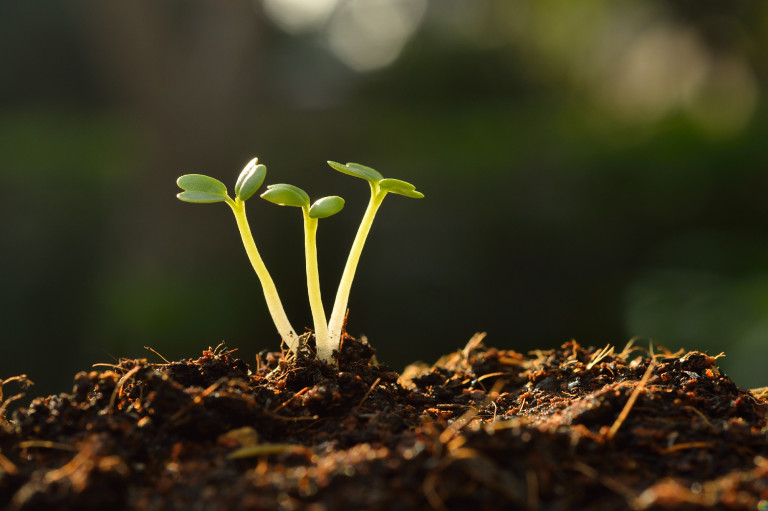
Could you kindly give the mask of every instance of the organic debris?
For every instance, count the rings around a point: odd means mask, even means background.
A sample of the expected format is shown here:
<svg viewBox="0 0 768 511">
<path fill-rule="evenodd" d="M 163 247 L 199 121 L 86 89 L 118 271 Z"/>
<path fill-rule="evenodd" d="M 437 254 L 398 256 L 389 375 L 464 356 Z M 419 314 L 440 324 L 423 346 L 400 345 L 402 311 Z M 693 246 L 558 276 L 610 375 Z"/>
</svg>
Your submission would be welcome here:
<svg viewBox="0 0 768 511">
<path fill-rule="evenodd" d="M 559 348 L 526 354 L 486 347 L 478 335 L 462 350 L 447 356 L 431 367 L 411 365 L 402 375 L 373 361 L 374 350 L 366 343 L 345 337 L 337 369 L 303 353 L 262 353 L 251 367 L 230 351 L 206 350 L 199 359 L 159 364 L 125 359 L 111 367 L 76 374 L 72 393 L 39 398 L 0 421 L 0 507 L 12 511 L 45 509 L 118 510 L 384 509 L 391 510 L 452 509 L 602 510 L 645 509 L 761 509 L 768 504 L 768 401 L 738 387 L 716 367 L 716 358 L 700 352 L 650 354 L 630 347 L 617 354 L 613 348 L 593 349 L 571 341 Z"/>
</svg>

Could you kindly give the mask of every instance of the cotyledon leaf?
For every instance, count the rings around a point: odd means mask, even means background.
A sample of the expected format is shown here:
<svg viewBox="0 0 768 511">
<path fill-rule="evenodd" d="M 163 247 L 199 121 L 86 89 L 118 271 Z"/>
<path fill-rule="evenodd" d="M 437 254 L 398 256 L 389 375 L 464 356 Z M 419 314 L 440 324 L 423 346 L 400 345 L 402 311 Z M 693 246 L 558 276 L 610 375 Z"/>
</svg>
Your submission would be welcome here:
<svg viewBox="0 0 768 511">
<path fill-rule="evenodd" d="M 261 194 L 262 198 L 276 204 L 284 206 L 292 206 L 296 207 L 309 208 L 309 196 L 305 191 L 295 186 L 287 184 L 275 184 L 268 187 L 267 191 Z"/>
<path fill-rule="evenodd" d="M 312 218 L 325 218 L 333 215 L 341 211 L 345 204 L 344 199 L 338 196 L 328 196 L 318 200 L 309 208 L 309 216 Z"/>
<path fill-rule="evenodd" d="M 186 202 L 199 203 L 212 203 L 225 201 L 229 199 L 225 185 L 220 181 L 205 175 L 195 174 L 182 175 L 177 181 L 177 185 L 184 191 L 176 195 L 179 199 Z"/>
<path fill-rule="evenodd" d="M 239 176 L 234 189 L 236 196 L 239 200 L 244 201 L 250 198 L 262 184 L 266 175 L 266 166 L 262 164 L 258 164 L 258 158 L 253 158 L 244 168 Z"/>
<path fill-rule="evenodd" d="M 423 198 L 424 196 L 422 193 L 415 190 L 415 186 L 407 182 L 396 179 L 387 178 L 380 181 L 379 184 L 380 189 L 384 191 L 401 195 L 412 198 Z"/>
<path fill-rule="evenodd" d="M 361 164 L 353 163 L 342 164 L 334 161 L 328 161 L 329 166 L 340 172 L 375 183 L 383 179 L 383 177 L 379 172 L 374 169 Z"/>
</svg>

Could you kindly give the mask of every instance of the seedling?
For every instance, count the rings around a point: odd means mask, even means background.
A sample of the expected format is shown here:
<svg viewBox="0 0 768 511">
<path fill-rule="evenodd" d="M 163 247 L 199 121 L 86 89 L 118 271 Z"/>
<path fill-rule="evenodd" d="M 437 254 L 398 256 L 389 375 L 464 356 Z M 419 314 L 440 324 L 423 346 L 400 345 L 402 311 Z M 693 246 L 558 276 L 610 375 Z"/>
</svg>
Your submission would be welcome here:
<svg viewBox="0 0 768 511">
<path fill-rule="evenodd" d="M 370 185 L 371 197 L 354 241 L 342 275 L 330 319 L 327 324 L 321 296 L 317 258 L 316 236 L 318 220 L 338 213 L 344 206 L 344 200 L 337 196 L 325 197 L 310 205 L 310 198 L 305 191 L 292 185 L 282 184 L 270 185 L 261 197 L 276 204 L 301 208 L 304 219 L 306 270 L 308 295 L 314 323 L 318 358 L 331 363 L 333 351 L 339 347 L 351 286 L 364 244 L 370 231 L 373 220 L 385 196 L 390 192 L 412 198 L 422 198 L 423 194 L 417 191 L 412 184 L 396 179 L 386 179 L 374 169 L 355 163 L 342 164 L 329 161 L 331 167 L 343 173 L 366 180 Z M 213 178 L 198 174 L 189 174 L 178 178 L 177 183 L 183 191 L 176 196 L 185 202 L 200 203 L 226 202 L 233 212 L 248 256 L 260 280 L 269 311 L 280 335 L 292 351 L 297 351 L 299 339 L 288 321 L 274 284 L 257 250 L 245 213 L 245 201 L 254 195 L 263 182 L 266 174 L 266 167 L 253 158 L 245 167 L 238 178 L 235 187 L 235 199 L 230 197 L 224 184 Z"/>
<path fill-rule="evenodd" d="M 254 195 L 264 181 L 266 174 L 266 166 L 258 163 L 258 158 L 254 158 L 246 165 L 236 181 L 234 200 L 229 196 L 225 184 L 215 179 L 201 174 L 189 174 L 181 176 L 177 181 L 178 186 L 184 191 L 176 195 L 180 200 L 193 203 L 209 203 L 224 202 L 232 209 L 248 257 L 261 283 L 268 309 L 279 334 L 291 350 L 295 351 L 298 346 L 298 338 L 287 317 L 281 302 L 275 285 L 258 251 L 246 216 L 245 201 Z"/>
<path fill-rule="evenodd" d="M 332 216 L 343 209 L 345 202 L 341 197 L 335 196 L 323 197 L 310 206 L 310 198 L 304 190 L 289 184 L 269 185 L 267 191 L 260 196 L 273 203 L 283 206 L 301 207 L 304 221 L 306 274 L 309 300 L 314 324 L 317 356 L 323 360 L 330 361 L 332 357 L 332 349 L 328 335 L 328 327 L 321 296 L 317 255 L 316 235 L 318 223 L 318 219 Z"/>
<path fill-rule="evenodd" d="M 415 186 L 404 181 L 384 178 L 379 172 L 369 167 L 355 163 L 340 164 L 332 161 L 327 162 L 333 169 L 348 175 L 366 180 L 370 187 L 371 195 L 370 200 L 352 245 L 340 282 L 328 326 L 331 349 L 336 349 L 340 344 L 343 325 L 348 303 L 351 287 L 363 248 L 375 216 L 385 197 L 390 192 L 412 198 L 424 198 L 423 194 L 415 190 Z"/>
</svg>

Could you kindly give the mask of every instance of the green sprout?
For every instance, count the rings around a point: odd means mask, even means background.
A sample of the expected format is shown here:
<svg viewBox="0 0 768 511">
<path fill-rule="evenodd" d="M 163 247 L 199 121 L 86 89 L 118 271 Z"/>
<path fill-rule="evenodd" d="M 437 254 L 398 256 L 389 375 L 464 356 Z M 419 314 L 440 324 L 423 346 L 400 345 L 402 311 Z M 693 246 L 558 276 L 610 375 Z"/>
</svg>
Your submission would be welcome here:
<svg viewBox="0 0 768 511">
<path fill-rule="evenodd" d="M 327 323 L 321 296 L 317 255 L 316 235 L 318 223 L 318 219 L 332 216 L 343 209 L 345 202 L 341 197 L 335 196 L 323 197 L 310 206 L 310 198 L 304 190 L 289 184 L 275 184 L 268 187 L 261 197 L 275 204 L 286 206 L 301 207 L 304 220 L 306 272 L 309 301 L 314 323 L 317 355 L 321 360 L 330 361 L 332 356 L 332 347 L 329 340 Z"/>
<path fill-rule="evenodd" d="M 417 191 L 412 184 L 396 179 L 386 179 L 374 169 L 355 163 L 342 164 L 329 161 L 331 167 L 343 173 L 366 180 L 370 184 L 371 197 L 354 241 L 343 272 L 330 318 L 327 323 L 322 301 L 319 278 L 316 237 L 318 220 L 334 215 L 343 209 L 345 202 L 340 196 L 323 197 L 310 205 L 310 198 L 304 190 L 289 184 L 269 185 L 261 197 L 275 204 L 302 208 L 304 222 L 306 271 L 308 295 L 313 318 L 318 359 L 331 363 L 333 359 L 333 351 L 339 348 L 351 286 L 364 244 L 370 231 L 373 220 L 386 195 L 390 192 L 412 198 L 422 198 L 423 194 Z M 215 179 L 201 174 L 187 174 L 178 179 L 177 184 L 183 191 L 177 195 L 180 200 L 193 203 L 206 203 L 225 202 L 233 211 L 247 255 L 261 283 L 269 311 L 280 335 L 291 351 L 297 352 L 299 339 L 288 320 L 274 284 L 256 247 L 245 212 L 245 201 L 252 197 L 262 184 L 266 175 L 266 167 L 254 158 L 245 167 L 237 179 L 234 200 L 229 196 L 225 184 Z"/>
<path fill-rule="evenodd" d="M 341 335 L 347 308 L 351 287 L 363 248 L 375 216 L 385 197 L 390 192 L 412 198 L 421 198 L 425 196 L 416 190 L 414 185 L 401 180 L 384 178 L 379 172 L 369 167 L 355 163 L 340 164 L 329 160 L 328 165 L 339 172 L 366 180 L 370 187 L 371 195 L 370 200 L 354 240 L 340 282 L 328 326 L 331 349 L 336 349 L 340 345 Z"/>
<path fill-rule="evenodd" d="M 245 201 L 254 195 L 265 179 L 266 167 L 262 164 L 258 164 L 258 158 L 253 158 L 244 168 L 237 180 L 235 187 L 235 200 L 228 196 L 226 186 L 221 182 L 208 176 L 197 174 L 186 174 L 177 179 L 177 185 L 184 191 L 176 195 L 180 200 L 192 203 L 208 203 L 225 202 L 233 211 L 247 255 L 261 283 L 268 309 L 279 334 L 294 353 L 298 347 L 298 338 L 287 317 L 281 302 L 275 285 L 258 251 L 250 229 L 245 210 Z"/>
</svg>

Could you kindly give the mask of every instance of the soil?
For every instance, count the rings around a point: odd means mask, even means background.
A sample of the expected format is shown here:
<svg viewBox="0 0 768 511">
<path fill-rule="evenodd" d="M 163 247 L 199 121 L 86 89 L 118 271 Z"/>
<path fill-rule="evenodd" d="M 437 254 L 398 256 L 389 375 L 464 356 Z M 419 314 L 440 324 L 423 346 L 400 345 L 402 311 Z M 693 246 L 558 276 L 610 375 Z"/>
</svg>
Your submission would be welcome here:
<svg viewBox="0 0 768 511">
<path fill-rule="evenodd" d="M 198 359 L 164 363 L 130 359 L 75 375 L 72 392 L 35 399 L 29 406 L 10 412 L 14 398 L 7 390 L 25 382 L 23 376 L 3 381 L 6 396 L 0 398 L 0 508 L 8 510 L 231 510 L 292 509 L 481 510 L 768 509 L 768 403 L 765 391 L 740 389 L 716 367 L 717 358 L 700 352 L 649 352 L 628 346 L 620 352 L 612 348 L 597 349 L 570 342 L 557 349 L 520 353 L 485 346 L 479 334 L 462 350 L 444 357 L 432 366 L 412 365 L 401 374 L 377 362 L 369 344 L 345 336 L 336 368 L 315 360 L 310 346 L 298 354 L 261 352 L 252 365 L 236 357 L 235 350 L 208 349 Z"/>
</svg>

